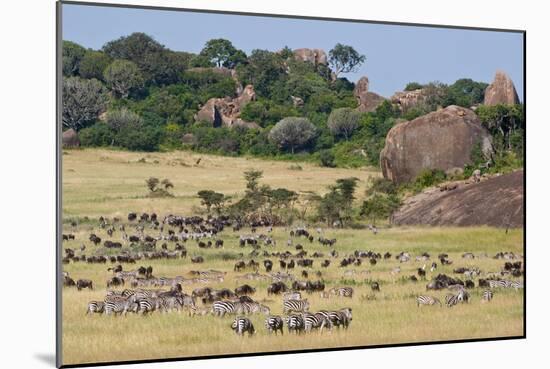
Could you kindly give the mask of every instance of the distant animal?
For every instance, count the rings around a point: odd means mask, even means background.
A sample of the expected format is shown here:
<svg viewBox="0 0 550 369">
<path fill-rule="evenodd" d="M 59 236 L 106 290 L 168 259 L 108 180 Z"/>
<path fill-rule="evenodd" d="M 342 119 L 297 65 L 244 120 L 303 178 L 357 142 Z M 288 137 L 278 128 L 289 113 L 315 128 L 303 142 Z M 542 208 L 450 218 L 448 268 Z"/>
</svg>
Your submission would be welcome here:
<svg viewBox="0 0 550 369">
<path fill-rule="evenodd" d="M 298 334 L 304 331 L 305 327 L 305 325 L 304 320 L 302 315 L 291 315 L 286 318 L 286 321 L 289 333 L 295 332 L 293 333 Z"/>
<path fill-rule="evenodd" d="M 91 280 L 85 279 L 78 279 L 76 283 L 77 288 L 79 291 L 83 289 L 84 288 L 88 288 L 91 290 L 93 290 L 93 283 Z"/>
<path fill-rule="evenodd" d="M 417 300 L 417 305 L 418 307 L 421 305 L 432 305 L 439 304 L 441 307 L 442 305 L 440 301 L 440 300 L 434 297 L 425 295 L 421 295 L 417 297 L 416 302 Z"/>
<path fill-rule="evenodd" d="M 237 335 L 241 335 L 241 336 L 247 333 L 251 336 L 255 333 L 255 329 L 252 322 L 248 318 L 244 317 L 237 317 L 233 322 L 231 326 L 231 327 L 235 332 Z"/>
<path fill-rule="evenodd" d="M 488 302 L 492 300 L 493 298 L 493 292 L 490 290 L 485 290 L 482 295 L 482 301 L 484 302 Z"/>
<path fill-rule="evenodd" d="M 100 313 L 100 314 L 104 312 L 105 304 L 104 302 L 100 301 L 90 301 L 87 308 L 86 315 L 96 313 Z"/>
<path fill-rule="evenodd" d="M 279 316 L 268 316 L 265 320 L 265 326 L 269 333 L 273 333 L 277 334 L 279 330 L 282 336 L 283 334 L 283 328 L 284 324 L 283 319 Z"/>
<path fill-rule="evenodd" d="M 309 310 L 310 306 L 310 305 L 307 299 L 302 299 L 304 300 L 289 300 L 283 301 L 283 314 L 287 314 L 291 312 L 305 312 Z"/>
<path fill-rule="evenodd" d="M 353 297 L 353 293 L 354 291 L 352 287 L 340 287 L 336 288 L 331 288 L 328 292 L 330 293 L 329 294 L 342 297 L 347 297 L 351 298 Z"/>
</svg>

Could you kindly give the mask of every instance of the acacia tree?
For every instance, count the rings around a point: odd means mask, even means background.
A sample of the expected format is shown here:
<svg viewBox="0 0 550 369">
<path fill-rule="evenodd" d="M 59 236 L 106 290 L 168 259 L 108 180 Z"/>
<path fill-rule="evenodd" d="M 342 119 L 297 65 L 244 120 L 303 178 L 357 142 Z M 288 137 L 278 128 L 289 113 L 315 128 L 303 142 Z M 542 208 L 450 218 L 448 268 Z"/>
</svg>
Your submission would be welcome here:
<svg viewBox="0 0 550 369">
<path fill-rule="evenodd" d="M 354 131 L 358 128 L 361 118 L 361 114 L 355 110 L 350 108 L 340 108 L 332 111 L 328 119 L 327 125 L 331 132 L 335 136 L 343 136 L 345 140 L 349 140 Z"/>
<path fill-rule="evenodd" d="M 208 41 L 200 53 L 200 55 L 205 57 L 216 64 L 219 67 L 234 68 L 238 64 L 246 61 L 246 54 L 241 50 L 234 47 L 232 43 L 228 40 L 219 38 L 221 39 L 213 39 Z"/>
<path fill-rule="evenodd" d="M 356 72 L 360 65 L 364 63 L 367 58 L 363 55 L 359 54 L 354 48 L 350 46 L 337 43 L 334 48 L 329 51 L 329 63 L 333 69 L 335 75 L 337 78 L 339 74 L 344 73 Z"/>
<path fill-rule="evenodd" d="M 110 111 L 106 115 L 106 121 L 107 125 L 111 127 L 117 133 L 126 128 L 131 127 L 138 128 L 143 124 L 143 119 L 137 114 L 131 111 L 126 108 L 121 108 L 123 109 Z"/>
<path fill-rule="evenodd" d="M 76 130 L 86 127 L 90 123 L 97 119 L 100 113 L 104 111 L 106 107 L 108 99 L 103 85 L 96 79 L 87 80 L 76 77 L 70 77 L 63 80 L 62 95 L 63 107 L 62 120 L 64 127 Z"/>
<path fill-rule="evenodd" d="M 116 97 L 126 98 L 132 90 L 140 89 L 143 85 L 143 78 L 136 64 L 127 60 L 115 60 L 104 70 L 104 78 L 108 86 Z"/>
<path fill-rule="evenodd" d="M 212 207 L 214 207 L 217 213 L 220 214 L 222 209 L 223 209 L 224 205 L 228 198 L 222 193 L 220 193 L 210 190 L 200 190 L 197 194 L 201 200 L 201 204 L 206 207 L 208 213 L 210 213 Z"/>
<path fill-rule="evenodd" d="M 271 142 L 283 149 L 290 149 L 291 153 L 294 154 L 296 148 L 302 147 L 311 141 L 316 135 L 316 128 L 307 118 L 297 117 L 287 117 L 278 122 L 270 131 L 268 137 Z"/>
<path fill-rule="evenodd" d="M 79 73 L 82 78 L 89 78 L 87 79 L 95 78 L 99 80 L 103 80 L 103 73 L 106 67 L 110 64 L 111 60 L 105 53 L 98 51 L 88 51 L 84 56 L 80 62 L 79 69 Z"/>
</svg>

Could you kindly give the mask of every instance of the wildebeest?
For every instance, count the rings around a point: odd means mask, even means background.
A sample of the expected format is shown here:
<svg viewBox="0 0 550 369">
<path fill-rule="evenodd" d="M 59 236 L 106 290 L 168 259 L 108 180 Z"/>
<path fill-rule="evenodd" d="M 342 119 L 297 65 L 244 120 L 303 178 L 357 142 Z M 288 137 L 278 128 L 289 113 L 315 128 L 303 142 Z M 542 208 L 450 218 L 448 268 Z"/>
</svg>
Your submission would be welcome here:
<svg viewBox="0 0 550 369">
<path fill-rule="evenodd" d="M 289 289 L 288 288 L 284 282 L 275 282 L 268 286 L 267 291 L 268 295 L 275 294 L 279 294 L 287 291 Z"/>
<path fill-rule="evenodd" d="M 204 262 L 204 258 L 201 256 L 194 256 L 196 257 L 192 257 L 191 260 L 192 263 L 202 263 Z"/>
<path fill-rule="evenodd" d="M 264 266 L 266 270 L 266 272 L 271 272 L 273 266 L 273 262 L 271 260 L 267 259 L 263 261 Z"/>
<path fill-rule="evenodd" d="M 85 279 L 78 279 L 76 283 L 77 288 L 79 291 L 84 288 L 88 288 L 91 290 L 93 290 L 93 283 L 91 280 Z"/>
<path fill-rule="evenodd" d="M 120 277 L 115 276 L 110 279 L 109 279 L 106 284 L 108 289 L 109 288 L 115 286 L 123 286 L 125 282 L 124 283 L 124 279 Z"/>
<path fill-rule="evenodd" d="M 256 291 L 257 290 L 253 287 L 249 285 L 246 284 L 235 288 L 235 293 L 238 295 L 247 295 L 254 294 Z"/>
</svg>

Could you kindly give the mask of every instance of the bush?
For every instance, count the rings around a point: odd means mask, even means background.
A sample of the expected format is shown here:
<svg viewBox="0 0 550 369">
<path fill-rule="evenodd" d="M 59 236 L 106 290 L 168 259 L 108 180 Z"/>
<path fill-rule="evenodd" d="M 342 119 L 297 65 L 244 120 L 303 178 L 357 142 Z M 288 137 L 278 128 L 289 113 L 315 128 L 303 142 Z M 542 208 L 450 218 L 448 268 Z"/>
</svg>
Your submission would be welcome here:
<svg viewBox="0 0 550 369">
<path fill-rule="evenodd" d="M 269 134 L 269 140 L 273 143 L 277 145 L 282 149 L 290 149 L 291 153 L 294 154 L 295 149 L 303 147 L 311 141 L 316 136 L 316 128 L 307 118 L 295 117 L 289 117 L 283 119 L 272 128 Z"/>
<path fill-rule="evenodd" d="M 325 167 L 331 167 L 329 168 L 335 167 L 335 162 L 334 164 L 335 156 L 330 150 L 321 150 L 319 154 L 319 158 L 322 166 Z"/>
<path fill-rule="evenodd" d="M 398 189 L 396 185 L 390 180 L 383 178 L 375 178 L 371 180 L 371 186 L 367 189 L 366 194 L 370 196 L 376 193 L 381 193 L 389 195 L 396 195 Z"/>
<path fill-rule="evenodd" d="M 339 108 L 341 109 L 336 109 L 331 112 L 328 119 L 327 125 L 333 135 L 338 136 L 342 136 L 345 140 L 349 140 L 353 133 L 359 126 L 360 121 L 361 117 L 361 113 L 353 109 L 349 108 Z"/>
<path fill-rule="evenodd" d="M 114 131 L 106 124 L 102 122 L 98 122 L 93 125 L 87 128 L 82 129 L 79 133 L 80 142 L 82 146 L 97 147 L 104 147 L 113 144 L 114 139 L 115 135 Z"/>
<path fill-rule="evenodd" d="M 416 190 L 420 191 L 425 188 L 434 186 L 446 180 L 446 175 L 444 171 L 437 169 L 425 169 L 419 173 L 419 175 L 415 179 L 413 183 Z"/>
<path fill-rule="evenodd" d="M 163 132 L 161 127 L 156 127 L 144 125 L 138 129 L 131 127 L 127 127 L 121 130 L 116 136 L 117 141 L 120 146 L 133 151 L 156 151 L 159 149 L 159 145 L 162 141 L 163 137 Z"/>
</svg>

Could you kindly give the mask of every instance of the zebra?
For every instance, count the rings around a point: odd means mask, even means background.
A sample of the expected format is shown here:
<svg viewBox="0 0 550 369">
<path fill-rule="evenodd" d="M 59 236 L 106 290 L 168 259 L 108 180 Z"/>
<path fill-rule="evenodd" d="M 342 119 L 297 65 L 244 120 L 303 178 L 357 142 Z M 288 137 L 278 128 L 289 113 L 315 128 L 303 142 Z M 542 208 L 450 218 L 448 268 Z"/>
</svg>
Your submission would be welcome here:
<svg viewBox="0 0 550 369">
<path fill-rule="evenodd" d="M 235 314 L 239 311 L 244 311 L 243 303 L 239 302 L 225 301 L 215 301 L 212 306 L 212 312 L 214 316 L 222 317 L 226 314 Z"/>
<path fill-rule="evenodd" d="M 276 336 L 278 331 L 280 330 L 282 336 L 283 334 L 283 328 L 284 324 L 283 319 L 279 316 L 268 316 L 265 320 L 265 326 L 269 333 L 273 333 L 274 332 Z"/>
<path fill-rule="evenodd" d="M 421 295 L 417 297 L 417 306 L 420 307 L 420 305 L 432 305 L 439 304 L 441 307 L 442 305 L 440 301 L 440 300 L 434 297 L 425 295 Z"/>
<path fill-rule="evenodd" d="M 437 264 L 436 262 L 432 262 L 432 264 L 430 268 L 430 272 L 434 272 L 437 268 Z"/>
<path fill-rule="evenodd" d="M 111 299 L 104 301 L 104 314 L 107 315 L 113 314 L 115 315 L 122 314 L 126 315 L 128 311 L 134 312 L 138 311 L 139 307 L 138 303 L 131 299 Z"/>
<path fill-rule="evenodd" d="M 171 296 L 169 295 L 167 296 L 160 297 L 160 298 L 163 304 L 165 312 L 170 311 L 171 311 L 175 310 L 179 312 L 183 307 L 183 297 L 181 296 Z"/>
<path fill-rule="evenodd" d="M 333 288 L 329 290 L 329 294 L 330 294 L 342 297 L 347 297 L 352 298 L 353 296 L 353 292 L 354 292 L 353 288 L 349 287 L 340 287 L 338 288 Z"/>
<path fill-rule="evenodd" d="M 103 313 L 105 308 L 105 303 L 101 301 L 90 301 L 88 304 L 88 309 L 87 307 L 86 315 L 96 313 Z"/>
<path fill-rule="evenodd" d="M 332 322 L 328 317 L 321 313 L 309 314 L 311 313 L 303 313 L 304 324 L 304 328 L 305 332 L 311 332 L 313 328 L 318 329 L 322 332 L 323 328 L 326 327 L 329 329 L 332 329 Z"/>
<path fill-rule="evenodd" d="M 482 295 L 482 302 L 488 302 L 492 300 L 493 298 L 493 292 L 490 290 L 485 290 Z"/>
<path fill-rule="evenodd" d="M 291 315 L 286 318 L 286 321 L 289 333 L 293 333 L 298 334 L 305 330 L 305 324 L 304 319 L 302 315 Z"/>
<path fill-rule="evenodd" d="M 293 291 L 289 292 L 285 292 L 283 295 L 283 300 L 301 300 L 302 298 L 301 293 L 298 291 Z"/>
<path fill-rule="evenodd" d="M 283 301 L 283 312 L 284 314 L 288 314 L 290 312 L 305 312 L 309 310 L 310 305 L 307 299 L 303 299 L 305 300 L 289 300 Z"/>
<path fill-rule="evenodd" d="M 240 304 L 240 308 L 237 309 L 237 314 L 246 314 L 244 315 L 255 313 L 260 313 L 260 312 L 266 315 L 270 315 L 270 310 L 267 306 L 254 302 L 243 302 L 241 303 Z"/>
<path fill-rule="evenodd" d="M 348 329 L 349 325 L 352 320 L 352 308 L 344 308 L 337 311 L 320 311 L 319 313 L 324 315 L 327 319 L 328 318 L 332 325 L 338 327 L 343 326 L 341 327 Z"/>
<path fill-rule="evenodd" d="M 252 323 L 249 318 L 243 317 L 238 317 L 232 322 L 231 327 L 235 332 L 238 335 L 244 335 L 247 331 L 250 337 L 251 336 L 255 333 L 255 329 Z"/>
<path fill-rule="evenodd" d="M 456 305 L 460 302 L 468 302 L 470 297 L 467 291 L 463 289 L 461 289 L 455 294 L 448 294 L 445 299 L 447 307 L 451 307 Z"/>
<path fill-rule="evenodd" d="M 153 298 L 147 298 L 139 299 L 138 298 L 137 303 L 139 307 L 138 311 L 143 315 L 154 312 L 156 310 L 166 310 L 166 304 L 162 298 L 159 298 L 155 297 Z"/>
</svg>

